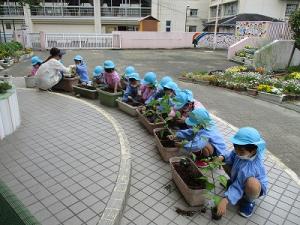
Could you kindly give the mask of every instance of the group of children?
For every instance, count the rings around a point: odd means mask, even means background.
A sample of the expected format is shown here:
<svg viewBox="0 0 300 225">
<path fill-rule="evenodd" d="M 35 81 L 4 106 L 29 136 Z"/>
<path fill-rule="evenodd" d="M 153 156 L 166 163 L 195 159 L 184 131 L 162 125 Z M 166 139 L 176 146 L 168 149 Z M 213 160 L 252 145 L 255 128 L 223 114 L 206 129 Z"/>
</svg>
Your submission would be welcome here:
<svg viewBox="0 0 300 225">
<path fill-rule="evenodd" d="M 103 66 L 96 66 L 93 73 L 93 81 L 98 84 L 104 84 L 115 92 L 119 90 L 124 90 L 123 102 L 138 102 L 147 105 L 154 99 L 159 100 L 167 95 L 170 100 L 170 105 L 172 109 L 168 116 L 175 118 L 177 123 L 186 125 L 186 129 L 178 130 L 175 135 L 169 135 L 168 138 L 177 142 L 182 140 L 186 140 L 183 146 L 184 150 L 188 152 L 192 152 L 197 157 L 195 162 L 198 167 L 204 167 L 208 164 L 201 159 L 208 157 L 215 156 L 217 160 L 225 162 L 224 170 L 229 175 L 230 179 L 228 183 L 226 192 L 218 206 L 218 215 L 225 215 L 228 202 L 234 205 L 239 202 L 240 208 L 240 215 L 247 217 L 252 215 L 255 204 L 254 200 L 261 196 L 266 194 L 268 184 L 266 173 L 263 162 L 264 157 L 265 143 L 256 129 L 249 127 L 242 128 L 230 139 L 234 147 L 233 151 L 228 151 L 223 137 L 209 113 L 202 104 L 193 98 L 193 93 L 189 90 L 181 90 L 171 77 L 165 76 L 158 82 L 156 73 L 152 72 L 146 72 L 142 80 L 134 67 L 128 66 L 125 70 L 124 74 L 121 78 L 116 71 L 114 62 L 110 60 L 106 60 Z M 76 72 L 80 78 L 80 82 L 87 84 L 89 83 L 89 79 L 86 66 L 82 57 L 78 55 L 74 59 L 76 67 Z M 32 57 L 32 63 L 33 67 L 32 72 L 33 77 L 42 61 L 36 57 Z M 180 117 L 175 116 L 179 113 Z"/>
</svg>

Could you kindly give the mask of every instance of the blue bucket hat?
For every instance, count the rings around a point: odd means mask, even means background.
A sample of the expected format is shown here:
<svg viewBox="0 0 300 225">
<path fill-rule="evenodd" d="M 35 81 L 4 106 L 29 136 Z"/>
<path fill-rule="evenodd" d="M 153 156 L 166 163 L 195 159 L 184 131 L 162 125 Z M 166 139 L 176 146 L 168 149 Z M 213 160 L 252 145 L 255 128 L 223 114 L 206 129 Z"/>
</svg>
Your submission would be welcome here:
<svg viewBox="0 0 300 225">
<path fill-rule="evenodd" d="M 151 85 L 155 86 L 157 82 L 156 76 L 157 77 L 155 73 L 153 72 L 147 72 L 145 75 L 143 81 L 142 79 L 142 84 L 145 85 Z"/>
<path fill-rule="evenodd" d="M 261 138 L 260 134 L 255 128 L 249 127 L 242 127 L 244 128 L 240 128 L 236 134 L 232 137 L 231 136 L 230 140 L 233 144 L 242 145 L 252 144 L 257 146 L 258 147 L 257 151 L 258 155 L 263 156 L 265 151 L 266 145 L 265 141 Z"/>
<path fill-rule="evenodd" d="M 43 63 L 43 62 L 38 56 L 34 56 L 31 58 L 31 62 L 32 66 L 34 66 L 39 63 Z"/>
<path fill-rule="evenodd" d="M 126 78 L 127 77 L 131 74 L 136 72 L 134 67 L 132 66 L 128 66 L 127 68 L 126 66 L 125 73 Z"/>
<path fill-rule="evenodd" d="M 189 113 L 189 115 L 185 122 L 188 126 L 195 126 L 200 125 L 205 129 L 209 130 L 215 126 L 215 123 L 211 118 L 207 110 L 203 108 L 198 108 Z"/>
<path fill-rule="evenodd" d="M 76 55 L 73 60 L 79 61 L 83 61 L 83 57 L 79 55 Z"/>
<path fill-rule="evenodd" d="M 164 85 L 164 88 L 171 89 L 175 94 L 176 96 L 177 94 L 180 90 L 178 87 L 178 86 L 175 82 L 171 81 Z"/>
<path fill-rule="evenodd" d="M 94 76 L 99 76 L 102 72 L 103 74 L 104 70 L 102 66 L 97 66 L 94 68 L 93 75 Z"/>
<path fill-rule="evenodd" d="M 114 69 L 115 67 L 115 66 L 114 62 L 110 60 L 106 60 L 104 63 L 104 69 Z"/>
<path fill-rule="evenodd" d="M 163 87 L 169 82 L 174 80 L 170 77 L 170 76 L 166 76 L 164 77 L 160 80 L 158 88 L 161 89 L 165 88 Z"/>
<path fill-rule="evenodd" d="M 179 110 L 183 108 L 186 104 L 193 101 L 194 99 L 193 100 L 193 95 L 192 91 L 188 90 L 182 90 L 177 93 L 175 99 L 174 97 L 175 110 Z"/>
<path fill-rule="evenodd" d="M 128 77 L 128 79 L 134 79 L 138 81 L 140 81 L 140 77 L 138 73 L 134 72 L 135 73 L 131 73 Z"/>
</svg>

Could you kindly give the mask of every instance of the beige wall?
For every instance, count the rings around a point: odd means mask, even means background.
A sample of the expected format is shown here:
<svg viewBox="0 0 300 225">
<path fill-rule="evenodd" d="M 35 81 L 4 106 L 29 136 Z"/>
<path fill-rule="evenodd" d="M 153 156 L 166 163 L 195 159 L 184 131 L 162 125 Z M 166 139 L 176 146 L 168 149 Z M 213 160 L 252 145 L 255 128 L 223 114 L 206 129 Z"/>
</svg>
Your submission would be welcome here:
<svg viewBox="0 0 300 225">
<path fill-rule="evenodd" d="M 188 9 L 188 13 L 187 26 L 197 26 L 197 31 L 202 31 L 204 27 L 203 24 L 203 22 L 207 22 L 209 14 L 209 0 L 190 0 L 185 2 L 189 3 L 190 9 L 198 9 L 198 12 L 197 17 L 192 17 L 188 15 L 190 15 L 190 11 Z"/>
<path fill-rule="evenodd" d="M 52 33 L 94 33 L 94 26 L 92 23 L 91 25 L 87 24 L 83 25 L 69 24 L 59 24 L 61 25 L 55 24 L 33 24 L 33 32 L 38 32 L 42 31 Z"/>
</svg>

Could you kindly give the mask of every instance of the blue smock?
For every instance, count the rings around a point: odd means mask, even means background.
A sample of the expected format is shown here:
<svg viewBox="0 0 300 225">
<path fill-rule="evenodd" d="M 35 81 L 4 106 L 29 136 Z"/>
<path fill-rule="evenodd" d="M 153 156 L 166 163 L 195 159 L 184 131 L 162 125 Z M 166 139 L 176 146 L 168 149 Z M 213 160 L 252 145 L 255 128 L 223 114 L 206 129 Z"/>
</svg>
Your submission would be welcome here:
<svg viewBox="0 0 300 225">
<path fill-rule="evenodd" d="M 89 78 L 86 64 L 85 63 L 81 63 L 81 64 L 76 65 L 76 73 L 79 75 L 81 83 L 82 82 L 89 82 Z"/>
<path fill-rule="evenodd" d="M 133 99 L 137 97 L 138 95 L 139 86 L 135 87 L 131 86 L 132 85 L 127 85 L 126 89 L 123 96 L 122 101 L 126 102 L 128 101 L 128 97 L 131 96 Z"/>
<path fill-rule="evenodd" d="M 224 140 L 222 136 L 216 127 L 217 126 L 213 126 L 209 129 L 200 129 L 194 138 L 194 133 L 192 128 L 176 132 L 176 137 L 183 140 L 184 139 L 188 140 L 188 143 L 184 145 L 184 149 L 189 152 L 197 152 L 202 150 L 208 143 L 212 145 L 214 148 L 214 155 L 224 155 L 226 152 L 226 145 Z"/>
<path fill-rule="evenodd" d="M 232 205 L 234 205 L 242 198 L 244 194 L 245 184 L 248 178 L 253 177 L 260 181 L 261 185 L 262 195 L 265 195 L 267 190 L 268 184 L 267 176 L 263 162 L 263 158 L 257 154 L 249 160 L 240 159 L 237 155 L 235 151 L 229 151 L 224 155 L 226 165 L 231 166 L 231 174 L 230 178 L 231 184 L 228 189 L 224 194 Z"/>
</svg>

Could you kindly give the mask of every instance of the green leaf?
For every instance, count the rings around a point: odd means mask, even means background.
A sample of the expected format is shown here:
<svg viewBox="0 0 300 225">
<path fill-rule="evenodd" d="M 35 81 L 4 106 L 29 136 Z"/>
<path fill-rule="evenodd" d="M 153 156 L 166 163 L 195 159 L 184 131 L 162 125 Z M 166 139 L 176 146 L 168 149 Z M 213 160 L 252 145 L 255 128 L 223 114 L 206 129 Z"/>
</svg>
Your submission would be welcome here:
<svg viewBox="0 0 300 225">
<path fill-rule="evenodd" d="M 207 181 L 208 179 L 208 177 L 204 176 L 200 176 L 202 177 L 195 178 L 199 180 L 203 180 Z"/>
<path fill-rule="evenodd" d="M 192 160 L 195 161 L 196 161 L 197 156 L 193 153 L 191 153 Z"/>
<path fill-rule="evenodd" d="M 215 205 L 215 206 L 219 205 L 220 201 L 221 203 L 222 198 L 220 196 L 214 195 L 212 199 Z"/>
<path fill-rule="evenodd" d="M 175 116 L 177 118 L 181 118 L 181 113 L 178 111 L 176 111 Z"/>
<path fill-rule="evenodd" d="M 215 187 L 216 186 L 212 183 L 208 181 L 206 183 L 206 189 L 210 191 L 212 191 Z"/>
<path fill-rule="evenodd" d="M 227 187 L 228 180 L 227 180 L 226 176 L 222 175 L 218 176 L 218 179 L 221 184 L 225 187 Z"/>
</svg>

